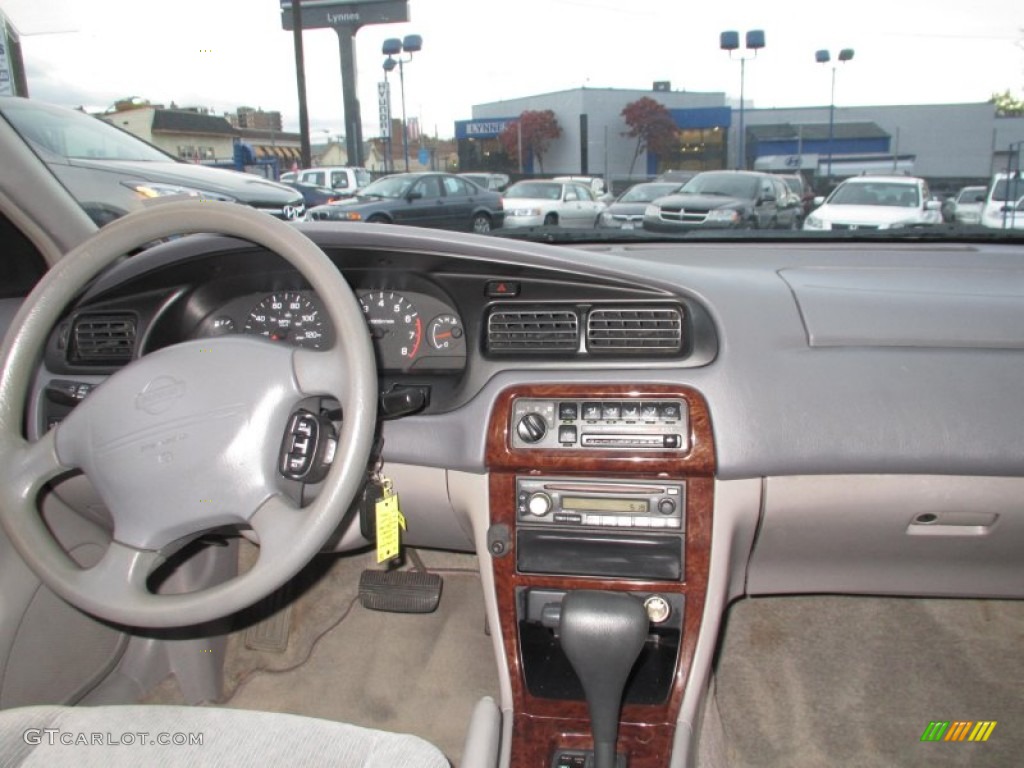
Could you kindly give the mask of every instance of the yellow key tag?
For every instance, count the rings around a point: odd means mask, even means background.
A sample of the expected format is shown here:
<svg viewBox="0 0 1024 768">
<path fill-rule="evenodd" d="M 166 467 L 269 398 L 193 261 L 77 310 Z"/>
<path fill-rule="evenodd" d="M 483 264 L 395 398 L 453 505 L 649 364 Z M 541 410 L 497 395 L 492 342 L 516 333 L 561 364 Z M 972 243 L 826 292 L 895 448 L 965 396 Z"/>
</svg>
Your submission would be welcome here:
<svg viewBox="0 0 1024 768">
<path fill-rule="evenodd" d="M 385 480 L 383 484 L 383 497 L 377 501 L 375 506 L 376 516 L 376 528 L 377 562 L 381 563 L 394 558 L 400 554 L 401 546 L 401 530 L 406 530 L 406 521 L 400 509 L 398 495 L 394 493 L 390 480 Z"/>
</svg>

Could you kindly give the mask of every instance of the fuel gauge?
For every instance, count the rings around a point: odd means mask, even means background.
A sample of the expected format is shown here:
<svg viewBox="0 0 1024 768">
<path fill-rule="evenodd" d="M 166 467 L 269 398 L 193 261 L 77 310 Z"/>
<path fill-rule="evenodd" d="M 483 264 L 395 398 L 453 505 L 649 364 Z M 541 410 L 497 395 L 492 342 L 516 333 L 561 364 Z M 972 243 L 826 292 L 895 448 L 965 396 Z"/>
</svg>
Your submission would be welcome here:
<svg viewBox="0 0 1024 768">
<path fill-rule="evenodd" d="M 429 342 L 434 349 L 441 351 L 455 348 L 462 340 L 464 333 L 460 320 L 456 315 L 439 315 L 430 323 L 428 335 Z"/>
</svg>

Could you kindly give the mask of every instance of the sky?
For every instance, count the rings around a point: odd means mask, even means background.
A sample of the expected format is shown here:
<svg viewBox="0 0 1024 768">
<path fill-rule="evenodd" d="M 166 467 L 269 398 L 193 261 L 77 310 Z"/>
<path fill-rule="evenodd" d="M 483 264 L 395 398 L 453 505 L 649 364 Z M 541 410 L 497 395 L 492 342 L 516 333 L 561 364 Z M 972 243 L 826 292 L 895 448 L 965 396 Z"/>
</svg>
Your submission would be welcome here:
<svg viewBox="0 0 1024 768">
<path fill-rule="evenodd" d="M 980 102 L 1005 89 L 1024 97 L 1024 3 L 1019 0 L 908 0 L 705 2 L 670 0 L 409 0 L 410 22 L 362 27 L 355 40 L 364 137 L 378 135 L 377 82 L 382 79 L 381 43 L 387 38 L 421 34 L 424 47 L 404 69 L 407 114 L 419 117 L 424 132 L 451 138 L 456 120 L 472 118 L 472 105 L 582 87 L 650 90 L 653 81 L 670 81 L 673 90 L 724 92 L 734 103 L 740 96 L 740 64 L 719 48 L 720 31 L 764 29 L 767 46 L 745 65 L 745 97 L 756 109 L 829 104 L 832 66 L 815 64 L 815 50 L 854 48 L 855 58 L 836 69 L 836 106 Z M 245 106 L 281 111 L 286 131 L 298 129 L 298 102 L 292 33 L 282 30 L 280 0 L 0 0 L 0 6 L 21 32 L 30 96 L 57 104 L 103 110 L 122 97 L 137 96 L 158 104 L 207 107 L 220 114 Z M 338 38 L 332 29 L 312 29 L 302 36 L 312 141 L 341 134 L 343 117 Z"/>
</svg>

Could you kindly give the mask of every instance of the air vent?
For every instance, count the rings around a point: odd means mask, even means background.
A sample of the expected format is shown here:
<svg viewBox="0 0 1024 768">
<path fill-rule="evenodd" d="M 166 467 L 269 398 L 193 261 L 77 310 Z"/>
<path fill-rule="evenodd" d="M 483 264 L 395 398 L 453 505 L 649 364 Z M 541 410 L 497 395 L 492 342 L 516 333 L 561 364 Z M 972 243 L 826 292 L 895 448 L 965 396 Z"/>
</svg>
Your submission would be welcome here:
<svg viewBox="0 0 1024 768">
<path fill-rule="evenodd" d="M 575 352 L 579 344 L 579 323 L 577 313 L 572 310 L 538 309 L 533 310 L 495 308 L 488 318 L 488 350 L 497 353 Z"/>
<path fill-rule="evenodd" d="M 592 353 L 644 354 L 672 354 L 682 351 L 682 311 L 677 307 L 641 308 L 595 308 L 589 314 L 587 324 L 587 349 Z"/>
<path fill-rule="evenodd" d="M 135 315 L 124 313 L 117 314 L 97 314 L 81 315 L 75 318 L 69 355 L 69 362 L 81 364 L 115 364 L 127 362 L 132 358 L 136 338 L 137 322 Z"/>
</svg>

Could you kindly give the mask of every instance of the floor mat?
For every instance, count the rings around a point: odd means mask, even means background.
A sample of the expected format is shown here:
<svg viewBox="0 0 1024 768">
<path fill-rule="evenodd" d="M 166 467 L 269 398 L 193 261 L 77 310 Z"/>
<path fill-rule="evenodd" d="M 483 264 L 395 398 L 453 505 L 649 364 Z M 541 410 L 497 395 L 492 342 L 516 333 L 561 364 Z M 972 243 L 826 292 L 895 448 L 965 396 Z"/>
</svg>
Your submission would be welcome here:
<svg viewBox="0 0 1024 768">
<path fill-rule="evenodd" d="M 718 698 L 731 768 L 754 766 L 785 766 L 795 768 L 826 766 L 1020 766 L 1024 746 L 1024 602 L 817 596 L 749 599 L 735 604 L 730 610 L 716 669 Z M 987 742 L 921 740 L 932 722 L 996 721 Z"/>
<path fill-rule="evenodd" d="M 439 747 L 458 766 L 466 728 L 473 706 L 484 694 L 498 698 L 497 672 L 490 638 L 485 634 L 483 595 L 474 557 L 449 553 L 421 552 L 429 568 L 444 575 L 444 586 L 438 611 L 430 614 L 399 614 L 365 610 L 357 600 L 358 577 L 363 567 L 375 567 L 371 555 L 330 559 L 330 563 L 316 563 L 298 600 L 293 603 L 293 630 L 285 654 L 254 651 L 245 647 L 243 631 L 231 636 L 225 674 L 226 706 L 290 712 L 419 735 Z"/>
</svg>

